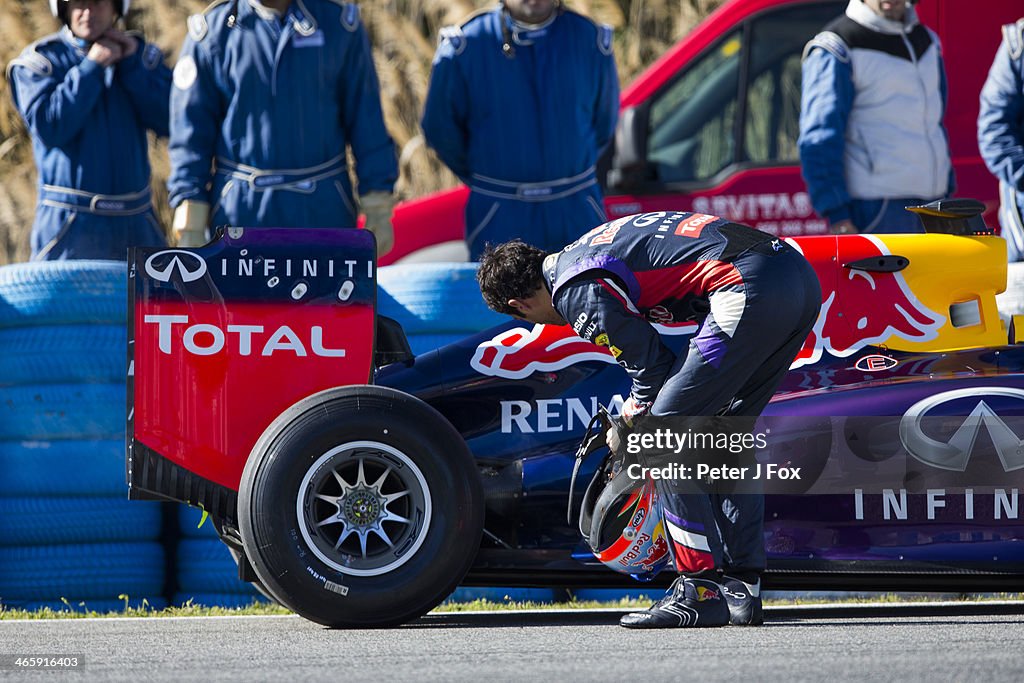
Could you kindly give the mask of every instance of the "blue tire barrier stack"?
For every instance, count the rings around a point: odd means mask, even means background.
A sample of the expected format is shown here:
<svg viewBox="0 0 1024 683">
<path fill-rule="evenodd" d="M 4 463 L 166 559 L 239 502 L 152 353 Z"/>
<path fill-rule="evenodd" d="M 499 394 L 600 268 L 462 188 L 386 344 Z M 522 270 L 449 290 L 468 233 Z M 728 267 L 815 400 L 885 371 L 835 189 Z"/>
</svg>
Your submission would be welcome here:
<svg viewBox="0 0 1024 683">
<path fill-rule="evenodd" d="M 128 501 L 125 479 L 126 351 L 126 263 L 104 261 L 73 261 L 20 264 L 0 267 L 0 604 L 9 607 L 108 611 L 146 604 L 159 608 L 167 604 L 163 596 L 165 553 L 160 542 L 162 515 L 159 503 Z"/>
<path fill-rule="evenodd" d="M 509 318 L 491 311 L 483 301 L 476 279 L 477 263 L 424 263 L 381 267 L 378 273 L 378 312 L 401 323 L 414 353 L 421 354 L 455 342 L 496 325 L 507 322 Z"/>
<path fill-rule="evenodd" d="M 218 537 L 212 521 L 208 517 L 204 522 L 202 511 L 182 504 L 178 510 L 178 522 L 181 537 L 177 546 L 177 591 L 173 597 L 172 604 L 181 605 L 191 602 L 196 605 L 231 607 L 245 606 L 257 602 L 268 602 L 252 585 L 238 579 L 238 568 L 227 547 Z"/>
</svg>

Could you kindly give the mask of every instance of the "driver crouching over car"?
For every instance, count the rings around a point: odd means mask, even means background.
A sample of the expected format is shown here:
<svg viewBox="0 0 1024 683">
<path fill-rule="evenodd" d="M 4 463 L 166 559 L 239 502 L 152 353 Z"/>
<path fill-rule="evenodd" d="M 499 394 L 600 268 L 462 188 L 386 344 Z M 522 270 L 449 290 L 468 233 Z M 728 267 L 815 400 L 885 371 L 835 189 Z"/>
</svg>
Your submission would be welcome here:
<svg viewBox="0 0 1024 683">
<path fill-rule="evenodd" d="M 553 255 L 518 240 L 488 248 L 480 259 L 478 279 L 484 299 L 493 310 L 535 323 L 561 325 L 574 320 L 576 334 L 607 349 L 633 380 L 630 394 L 622 406 L 621 418 L 630 428 L 644 416 L 687 416 L 757 417 L 768 403 L 816 320 L 822 300 L 819 282 L 811 265 L 795 248 L 771 235 L 712 215 L 684 212 L 657 212 L 625 217 L 600 225 Z M 760 492 L 706 492 L 661 478 L 656 485 L 672 560 L 679 575 L 663 598 L 646 610 L 625 615 L 619 623 L 628 628 L 664 628 L 762 624 L 760 577 L 766 565 L 763 538 L 764 497 Z M 655 325 L 696 321 L 698 330 L 678 355 L 666 348 Z M 620 448 L 617 429 L 606 435 L 612 452 Z"/>
</svg>

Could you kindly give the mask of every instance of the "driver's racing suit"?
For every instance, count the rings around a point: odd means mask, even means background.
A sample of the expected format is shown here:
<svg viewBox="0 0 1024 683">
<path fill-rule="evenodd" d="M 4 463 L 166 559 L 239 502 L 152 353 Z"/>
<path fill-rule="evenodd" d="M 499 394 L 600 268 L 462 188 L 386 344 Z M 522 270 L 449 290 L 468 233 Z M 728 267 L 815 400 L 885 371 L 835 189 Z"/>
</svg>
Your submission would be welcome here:
<svg viewBox="0 0 1024 683">
<path fill-rule="evenodd" d="M 544 277 L 555 308 L 584 339 L 607 347 L 633 380 L 630 401 L 638 414 L 649 411 L 654 416 L 757 416 L 764 409 L 815 322 L 821 303 L 821 288 L 812 267 L 794 247 L 763 232 L 710 215 L 681 212 L 657 212 L 622 218 L 599 226 L 544 261 Z M 758 574 L 764 569 L 763 495 L 683 493 L 659 479 L 668 533 L 677 570 L 685 575 L 723 568 L 733 573 Z M 700 323 L 687 348 L 678 356 L 665 347 L 654 325 L 686 322 Z"/>
</svg>

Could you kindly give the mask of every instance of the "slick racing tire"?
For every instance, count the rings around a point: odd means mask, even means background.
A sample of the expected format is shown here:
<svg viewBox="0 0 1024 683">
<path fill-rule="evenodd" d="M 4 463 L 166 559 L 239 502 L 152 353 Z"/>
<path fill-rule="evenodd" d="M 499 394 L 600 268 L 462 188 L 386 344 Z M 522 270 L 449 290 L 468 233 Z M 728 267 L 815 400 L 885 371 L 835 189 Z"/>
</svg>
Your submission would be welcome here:
<svg viewBox="0 0 1024 683">
<path fill-rule="evenodd" d="M 332 627 L 389 627 L 414 619 L 438 605 L 462 580 L 478 551 L 483 525 L 483 495 L 473 459 L 459 433 L 433 408 L 412 396 L 385 387 L 355 386 L 329 390 L 300 401 L 280 416 L 257 442 L 243 472 L 239 495 L 239 523 L 245 551 L 263 585 L 287 607 L 309 620 Z"/>
</svg>

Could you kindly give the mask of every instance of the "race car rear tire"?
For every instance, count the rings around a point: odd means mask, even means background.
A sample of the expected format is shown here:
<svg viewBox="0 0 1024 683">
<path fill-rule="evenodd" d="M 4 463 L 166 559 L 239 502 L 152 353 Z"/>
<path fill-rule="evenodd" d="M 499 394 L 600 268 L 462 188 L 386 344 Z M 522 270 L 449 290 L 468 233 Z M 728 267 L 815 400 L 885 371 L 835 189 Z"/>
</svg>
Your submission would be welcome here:
<svg viewBox="0 0 1024 683">
<path fill-rule="evenodd" d="M 239 494 L 239 522 L 245 552 L 262 584 L 286 606 L 305 618 L 330 627 L 385 627 L 404 623 L 429 611 L 450 594 L 466 574 L 479 548 L 483 522 L 483 496 L 474 461 L 460 434 L 435 410 L 415 397 L 386 387 L 355 386 L 330 390 L 299 402 L 279 417 L 256 444 L 243 472 Z"/>
</svg>

